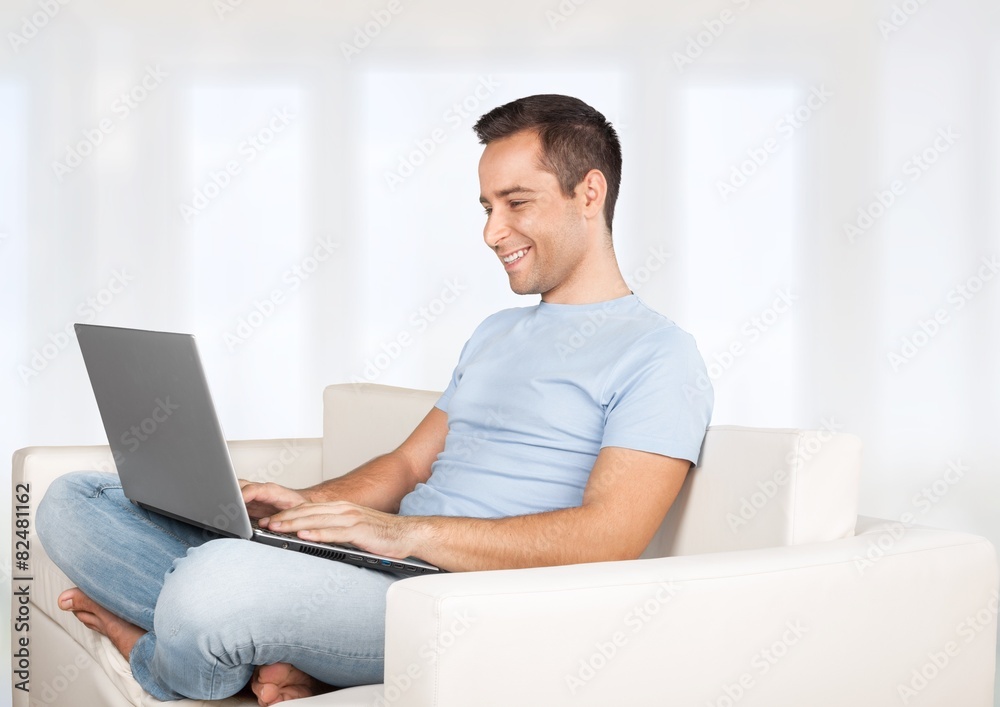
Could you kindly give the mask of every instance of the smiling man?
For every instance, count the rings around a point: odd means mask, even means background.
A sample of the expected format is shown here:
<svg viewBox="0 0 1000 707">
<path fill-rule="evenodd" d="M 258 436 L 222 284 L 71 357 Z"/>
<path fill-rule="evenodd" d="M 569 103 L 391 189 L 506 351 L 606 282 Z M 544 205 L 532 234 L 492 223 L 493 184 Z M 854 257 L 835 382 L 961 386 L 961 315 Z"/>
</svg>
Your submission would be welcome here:
<svg viewBox="0 0 1000 707">
<path fill-rule="evenodd" d="M 415 556 L 451 571 L 490 570 L 638 558 L 655 533 L 697 457 L 712 410 L 711 390 L 690 397 L 705 369 L 692 337 L 632 295 L 619 270 L 612 244 L 612 223 L 621 175 L 621 151 L 615 131 L 602 115 L 578 99 L 544 94 L 514 101 L 484 115 L 474 128 L 485 147 L 479 166 L 480 200 L 487 214 L 483 237 L 518 294 L 542 296 L 537 305 L 498 312 L 485 320 L 466 343 L 445 394 L 401 446 L 345 475 L 305 490 L 242 481 L 247 509 L 265 527 L 318 541 L 347 542 L 376 553 L 398 557 Z M 38 531 L 48 552 L 78 586 L 60 596 L 60 606 L 111 638 L 144 688 L 160 699 L 216 699 L 237 693 L 249 680 L 261 706 L 308 695 L 327 688 L 382 681 L 385 594 L 395 575 L 304 556 L 238 540 L 205 540 L 202 532 L 129 505 L 115 476 L 83 472 L 54 483 L 39 509 Z M 81 547 L 82 528 L 104 525 L 114 545 Z M 123 576 L 109 577 L 108 558 L 113 555 Z M 311 606 L 310 611 L 287 612 L 289 606 Z"/>
</svg>

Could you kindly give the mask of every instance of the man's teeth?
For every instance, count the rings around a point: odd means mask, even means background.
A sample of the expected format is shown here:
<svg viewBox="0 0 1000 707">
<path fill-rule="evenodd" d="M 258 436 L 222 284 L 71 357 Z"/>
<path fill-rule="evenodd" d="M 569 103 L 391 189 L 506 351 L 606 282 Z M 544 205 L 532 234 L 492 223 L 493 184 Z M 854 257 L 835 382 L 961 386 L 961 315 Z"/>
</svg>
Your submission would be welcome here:
<svg viewBox="0 0 1000 707">
<path fill-rule="evenodd" d="M 519 259 L 525 255 L 526 250 L 522 249 L 502 259 L 505 264 L 509 264 Z"/>
</svg>

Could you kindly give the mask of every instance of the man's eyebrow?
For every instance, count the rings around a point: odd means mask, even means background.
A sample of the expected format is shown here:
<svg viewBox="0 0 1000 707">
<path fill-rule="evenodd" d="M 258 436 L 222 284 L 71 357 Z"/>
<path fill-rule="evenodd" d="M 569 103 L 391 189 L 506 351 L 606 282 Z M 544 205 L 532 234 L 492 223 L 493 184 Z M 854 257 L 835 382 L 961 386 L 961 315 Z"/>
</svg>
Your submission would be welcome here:
<svg viewBox="0 0 1000 707">
<path fill-rule="evenodd" d="M 516 185 L 497 192 L 496 196 L 501 199 L 509 196 L 513 194 L 532 194 L 536 193 L 535 190 L 518 185 Z M 489 200 L 484 195 L 480 195 L 480 203 L 489 203 Z"/>
</svg>

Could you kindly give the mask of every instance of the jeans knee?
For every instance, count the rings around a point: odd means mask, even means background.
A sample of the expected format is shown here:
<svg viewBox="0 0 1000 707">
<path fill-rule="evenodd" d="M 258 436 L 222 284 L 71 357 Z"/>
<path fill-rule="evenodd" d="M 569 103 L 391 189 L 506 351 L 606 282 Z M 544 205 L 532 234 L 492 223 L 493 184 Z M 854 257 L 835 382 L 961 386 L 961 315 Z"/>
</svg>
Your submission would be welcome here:
<svg viewBox="0 0 1000 707">
<path fill-rule="evenodd" d="M 45 549 L 51 552 L 63 537 L 73 538 L 83 529 L 80 525 L 89 526 L 88 521 L 80 506 L 100 493 L 101 489 L 113 485 L 120 485 L 117 475 L 100 472 L 88 471 L 75 471 L 60 476 L 50 484 L 36 510 L 35 519 L 35 530 Z"/>
<path fill-rule="evenodd" d="M 219 662 L 230 667 L 251 664 L 252 654 L 242 655 L 253 647 L 254 618 L 259 612 L 259 607 L 249 606 L 233 589 L 241 580 L 231 575 L 222 564 L 253 544 L 241 539 L 219 539 L 191 549 L 186 556 L 177 560 L 167 574 L 156 604 L 154 616 L 154 631 L 157 637 L 156 652 L 158 666 L 192 665 L 192 661 Z"/>
<path fill-rule="evenodd" d="M 184 557 L 176 560 L 167 575 L 156 604 L 154 619 L 155 649 L 150 665 L 153 673 L 178 693 L 203 699 L 216 698 L 238 691 L 250 676 L 254 665 L 287 661 L 331 684 L 352 685 L 378 681 L 383 673 L 384 631 L 384 595 L 393 578 L 383 574 L 300 555 L 246 540 L 218 539 L 189 549 Z"/>
</svg>

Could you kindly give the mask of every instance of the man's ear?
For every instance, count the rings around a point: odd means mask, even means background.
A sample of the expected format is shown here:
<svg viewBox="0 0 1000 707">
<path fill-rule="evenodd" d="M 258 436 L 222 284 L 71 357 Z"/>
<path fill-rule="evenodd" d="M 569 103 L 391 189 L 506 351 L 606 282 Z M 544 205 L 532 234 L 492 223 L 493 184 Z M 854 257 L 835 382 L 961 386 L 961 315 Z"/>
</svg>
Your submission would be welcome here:
<svg viewBox="0 0 1000 707">
<path fill-rule="evenodd" d="M 582 197 L 582 203 L 585 216 L 592 218 L 603 217 L 604 205 L 607 194 L 607 181 L 601 170 L 593 169 L 585 175 L 577 189 Z"/>
</svg>

